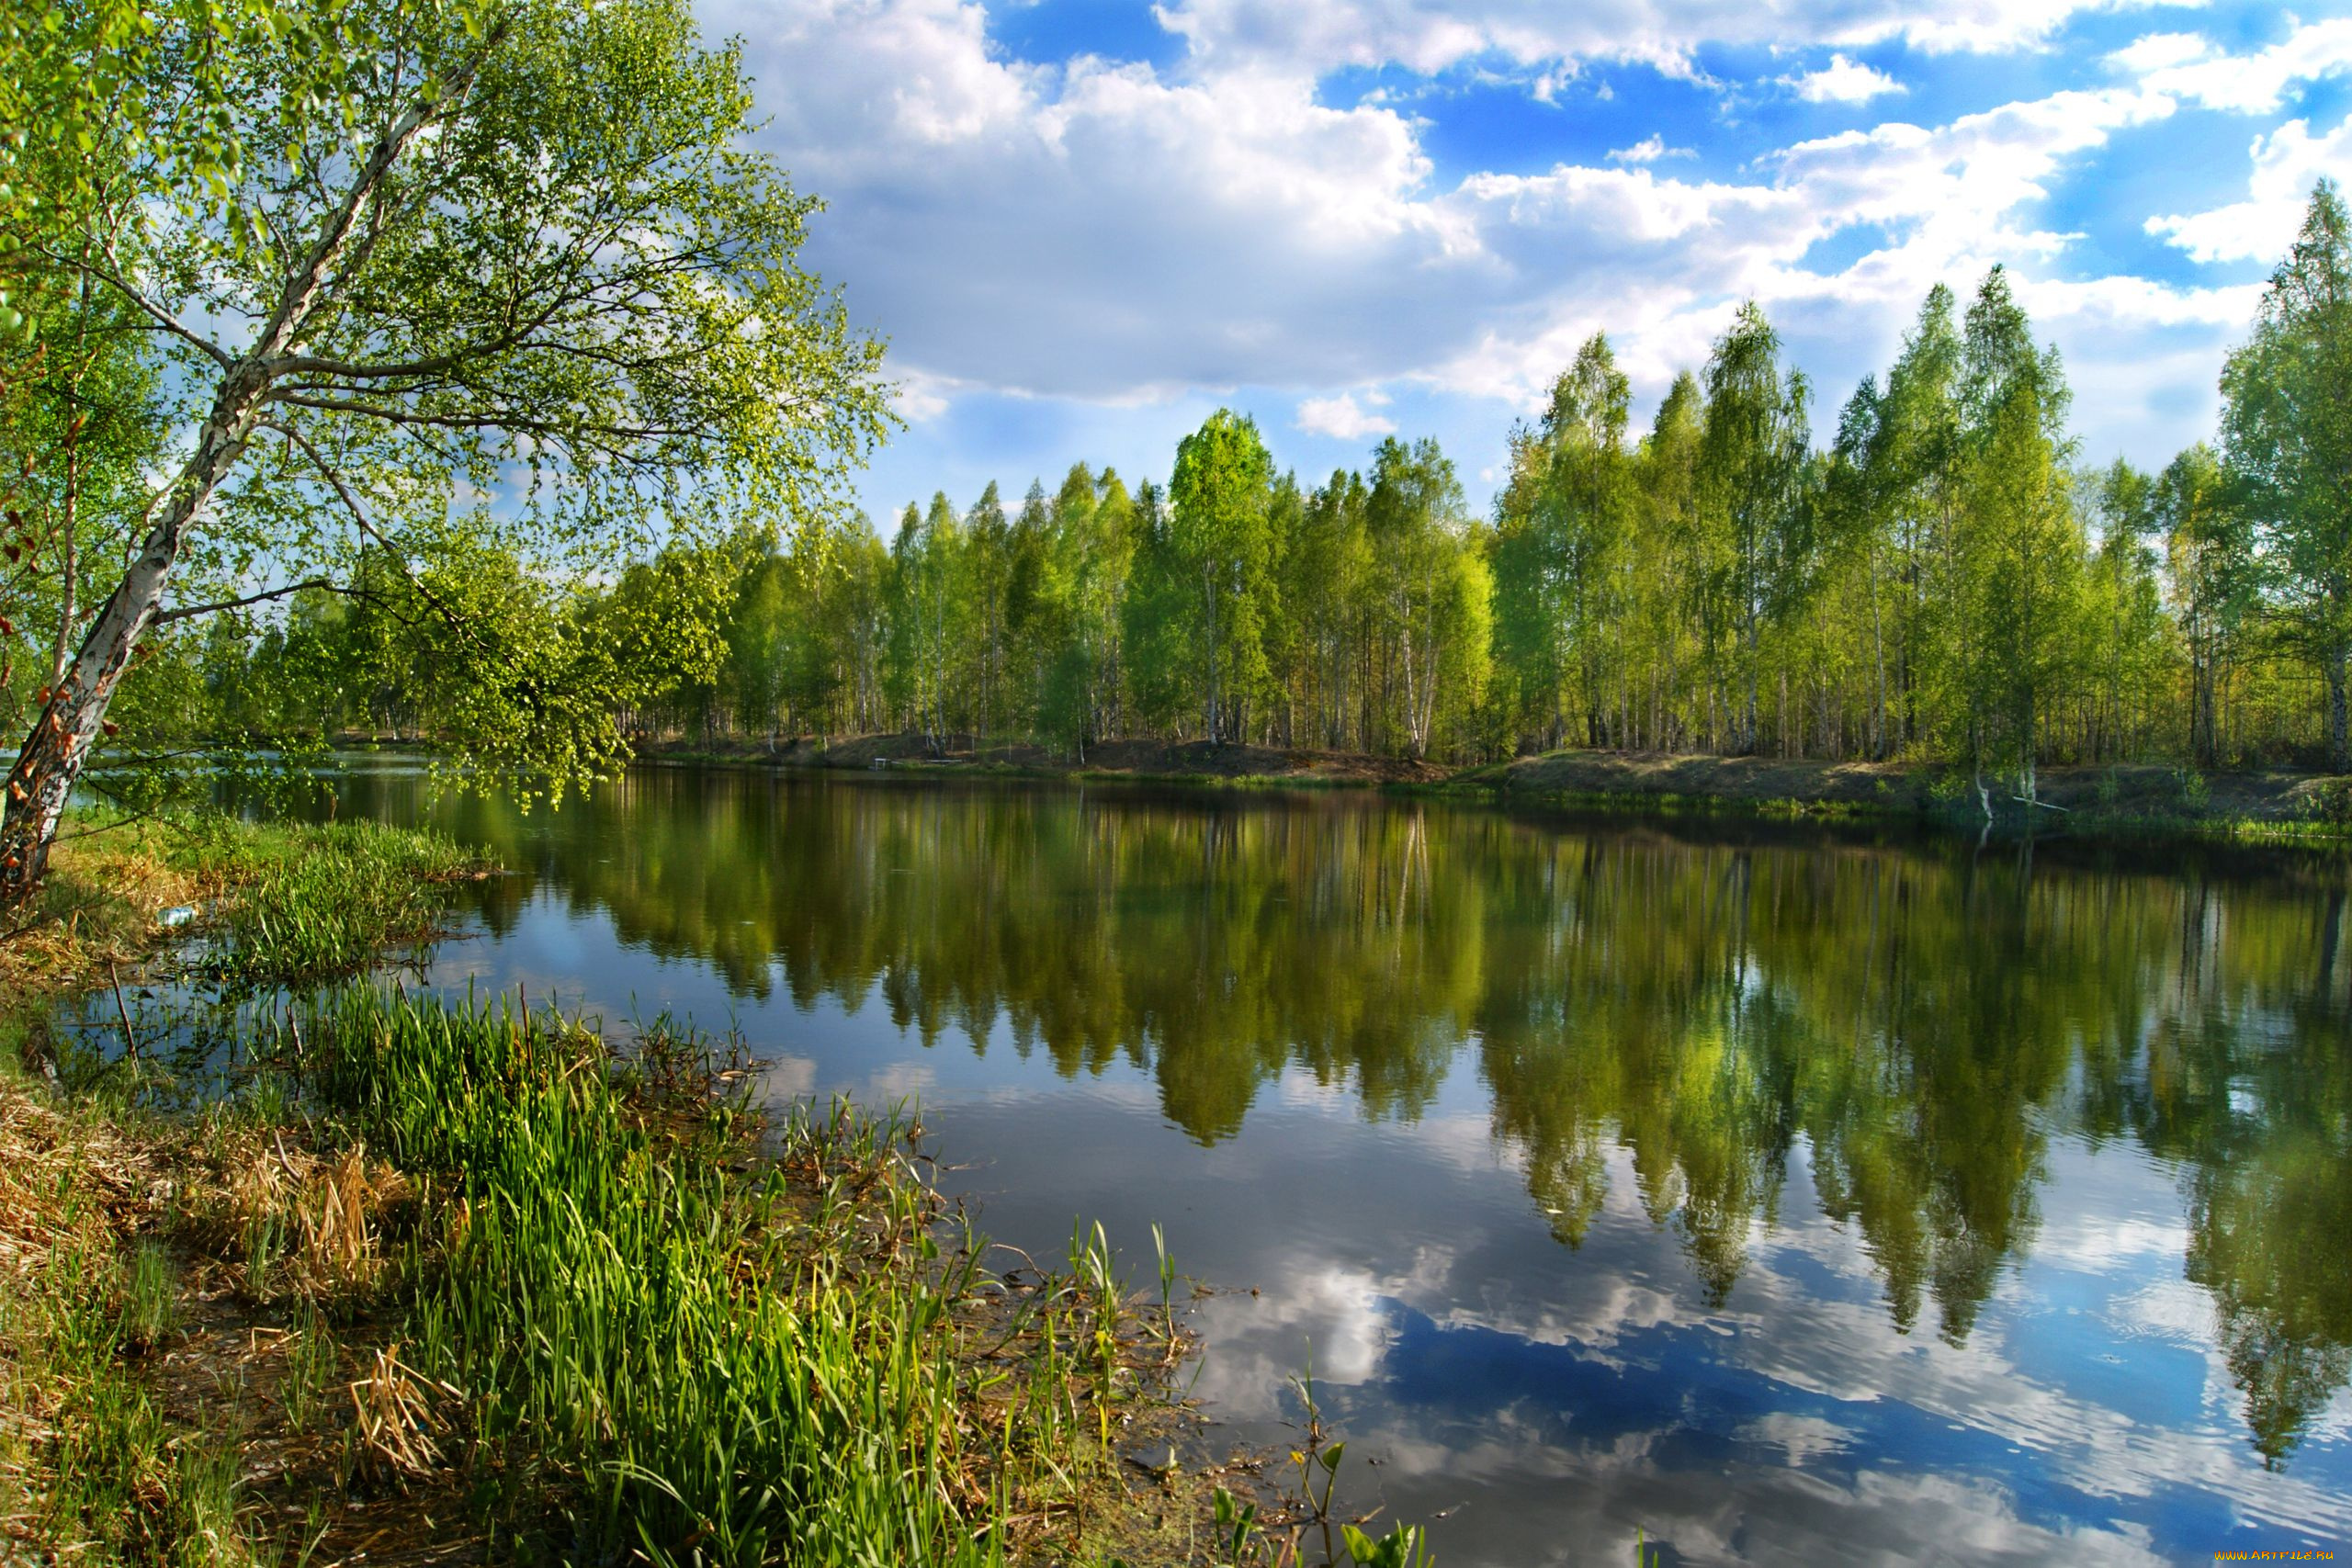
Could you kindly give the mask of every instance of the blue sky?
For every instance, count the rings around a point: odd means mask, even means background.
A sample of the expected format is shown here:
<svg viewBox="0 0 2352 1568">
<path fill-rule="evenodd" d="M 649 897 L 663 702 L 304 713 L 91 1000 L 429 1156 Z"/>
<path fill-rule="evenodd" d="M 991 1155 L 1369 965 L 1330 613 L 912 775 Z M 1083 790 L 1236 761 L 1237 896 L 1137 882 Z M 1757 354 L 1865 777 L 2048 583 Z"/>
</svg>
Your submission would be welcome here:
<svg viewBox="0 0 2352 1568">
<path fill-rule="evenodd" d="M 1485 508 L 1508 437 L 1590 332 L 1608 332 L 1645 414 L 1679 367 L 1697 367 L 1741 299 L 1758 299 L 1815 383 L 1820 439 L 1862 374 L 1884 367 L 1933 281 L 1967 294 L 1997 261 L 2069 367 L 2084 459 L 2159 464 L 2213 428 L 2216 379 L 2319 175 L 2352 172 L 2352 9 L 2035 0 L 1948 0 L 1932 7 L 1875 0 L 1164 0 L 1157 6 L 1077 0 L 705 0 L 709 30 L 741 37 L 764 122 L 758 140 L 827 204 L 806 253 L 863 326 L 887 338 L 904 428 L 858 483 L 876 522 L 940 488 L 964 506 L 992 479 L 1012 497 L 1080 461 L 1162 478 L 1180 435 L 1221 404 L 1254 414 L 1280 462 L 1310 480 L 1363 462 L 1381 434 L 1438 437 Z"/>
</svg>

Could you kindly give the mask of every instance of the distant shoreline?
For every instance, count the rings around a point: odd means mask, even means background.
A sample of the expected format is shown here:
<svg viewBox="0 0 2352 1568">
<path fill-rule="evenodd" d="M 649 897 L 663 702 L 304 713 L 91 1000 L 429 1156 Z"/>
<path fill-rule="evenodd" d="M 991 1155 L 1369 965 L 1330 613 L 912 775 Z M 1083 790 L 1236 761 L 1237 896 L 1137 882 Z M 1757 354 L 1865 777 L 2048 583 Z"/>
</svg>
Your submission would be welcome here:
<svg viewBox="0 0 2352 1568">
<path fill-rule="evenodd" d="M 640 745 L 639 761 L 822 773 L 888 773 L 905 775 L 1099 779 L 1216 788 L 1359 788 L 1657 815 L 1706 813 L 1777 818 L 1906 820 L 1973 832 L 1984 827 L 1983 810 L 1970 777 L 1950 766 L 1683 754 L 1564 750 L 1461 770 L 1407 759 L 1247 745 L 1117 740 L 1090 749 L 1081 761 L 1033 744 L 962 745 L 933 754 L 918 735 L 876 735 L 823 742 L 807 737 L 769 744 L 665 742 Z M 2037 831 L 2101 836 L 2326 843 L 2352 840 L 2352 778 L 2286 770 L 2197 772 L 2161 762 L 2041 769 L 2035 809 L 2014 798 L 2013 782 L 1989 780 L 1998 830 L 2019 831 L 2030 816 Z"/>
</svg>

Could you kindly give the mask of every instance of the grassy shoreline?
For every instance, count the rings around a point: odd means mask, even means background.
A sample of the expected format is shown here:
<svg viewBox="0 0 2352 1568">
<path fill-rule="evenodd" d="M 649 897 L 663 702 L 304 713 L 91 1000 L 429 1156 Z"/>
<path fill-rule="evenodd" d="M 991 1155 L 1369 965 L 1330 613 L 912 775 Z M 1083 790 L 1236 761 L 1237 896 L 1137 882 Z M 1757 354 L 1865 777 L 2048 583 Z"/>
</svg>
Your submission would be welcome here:
<svg viewBox="0 0 2352 1568">
<path fill-rule="evenodd" d="M 348 1559 L 987 1564 L 1202 1562 L 1253 1466 L 1136 1469 L 1127 1455 L 1188 1429 L 1168 1378 L 1191 1348 L 1164 1262 L 1157 1298 L 1128 1292 L 1099 1229 L 1073 1235 L 1067 1273 L 982 1269 L 980 1244 L 923 1174 L 916 1127 L 841 1105 L 766 1115 L 741 1047 L 659 1022 L 627 1036 L 514 999 L 407 995 L 368 972 L 386 946 L 429 938 L 453 883 L 487 873 L 442 839 L 367 824 L 295 829 L 212 822 L 193 830 L 151 823 L 68 846 L 40 917 L 0 948 L 0 1562 L 299 1565 Z M 243 999 L 234 1071 L 162 1049 L 96 1050 L 68 1024 L 67 1001 L 94 984 L 139 994 L 141 964 L 175 948 L 189 928 L 157 917 L 196 909 L 206 980 Z"/>
</svg>

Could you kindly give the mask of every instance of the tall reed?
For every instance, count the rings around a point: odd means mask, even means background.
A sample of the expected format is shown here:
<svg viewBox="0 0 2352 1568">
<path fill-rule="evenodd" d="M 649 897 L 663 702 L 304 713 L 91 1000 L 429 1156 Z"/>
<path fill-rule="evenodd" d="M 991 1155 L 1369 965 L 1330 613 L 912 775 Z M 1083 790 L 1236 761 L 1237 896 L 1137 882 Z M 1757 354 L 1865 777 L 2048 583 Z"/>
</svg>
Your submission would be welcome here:
<svg viewBox="0 0 2352 1568">
<path fill-rule="evenodd" d="M 215 967 L 226 980 L 248 987 L 300 986 L 351 975 L 381 962 L 388 944 L 422 941 L 440 928 L 447 917 L 449 884 L 476 871 L 475 859 L 445 837 L 427 831 L 399 829 L 367 820 L 294 828 L 255 826 L 217 818 L 205 826 L 208 840 L 198 855 L 199 865 L 234 868 L 236 890 L 223 904 L 217 925 Z"/>
<path fill-rule="evenodd" d="M 438 1280 L 413 1306 L 403 1356 L 424 1379 L 463 1390 L 460 1422 L 480 1462 L 549 1464 L 569 1480 L 579 1546 L 595 1552 L 641 1551 L 655 1562 L 987 1564 L 1002 1562 L 1011 1430 L 987 1435 L 969 1417 L 953 1314 L 969 1264 L 929 1266 L 929 1217 L 917 1185 L 882 1179 L 895 1132 L 846 1115 L 797 1118 L 777 1141 L 776 1158 L 747 1168 L 729 1122 L 742 1108 L 651 1093 L 588 1028 L 495 1002 L 435 1003 L 358 985 L 313 1007 L 300 1031 L 310 1080 L 368 1139 L 413 1173 L 454 1187 Z M 865 1173 L 809 1188 L 787 1179 L 795 1167 Z"/>
</svg>

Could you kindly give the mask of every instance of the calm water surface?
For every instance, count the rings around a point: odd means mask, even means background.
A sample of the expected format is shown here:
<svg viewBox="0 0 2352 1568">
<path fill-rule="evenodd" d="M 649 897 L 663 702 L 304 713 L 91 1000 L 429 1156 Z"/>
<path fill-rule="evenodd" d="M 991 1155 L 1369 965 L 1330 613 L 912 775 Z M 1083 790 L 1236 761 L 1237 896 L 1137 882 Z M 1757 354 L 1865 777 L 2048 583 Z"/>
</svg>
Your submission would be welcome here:
<svg viewBox="0 0 2352 1568">
<path fill-rule="evenodd" d="M 742 1032 L 769 1062 L 774 1094 L 912 1098 L 992 1235 L 1058 1259 L 1076 1217 L 1100 1218 L 1145 1280 L 1156 1219 L 1182 1269 L 1225 1287 L 1198 1314 L 1208 1347 L 1198 1386 L 1230 1440 L 1278 1440 L 1298 1410 L 1284 1380 L 1308 1364 L 1350 1447 L 1353 1505 L 1434 1525 L 1446 1566 L 1627 1561 L 1637 1527 L 1674 1562 L 2205 1562 L 2220 1549 L 2352 1549 L 2352 973 L 2342 863 L 1565 820 L 1352 795 L 1201 795 L 644 770 L 556 813 L 429 795 L 415 773 L 392 767 L 344 781 L 340 810 L 434 822 L 523 873 L 488 887 L 473 930 L 439 950 L 434 980 L 514 987 L 622 1019 L 666 1010 Z"/>
</svg>

